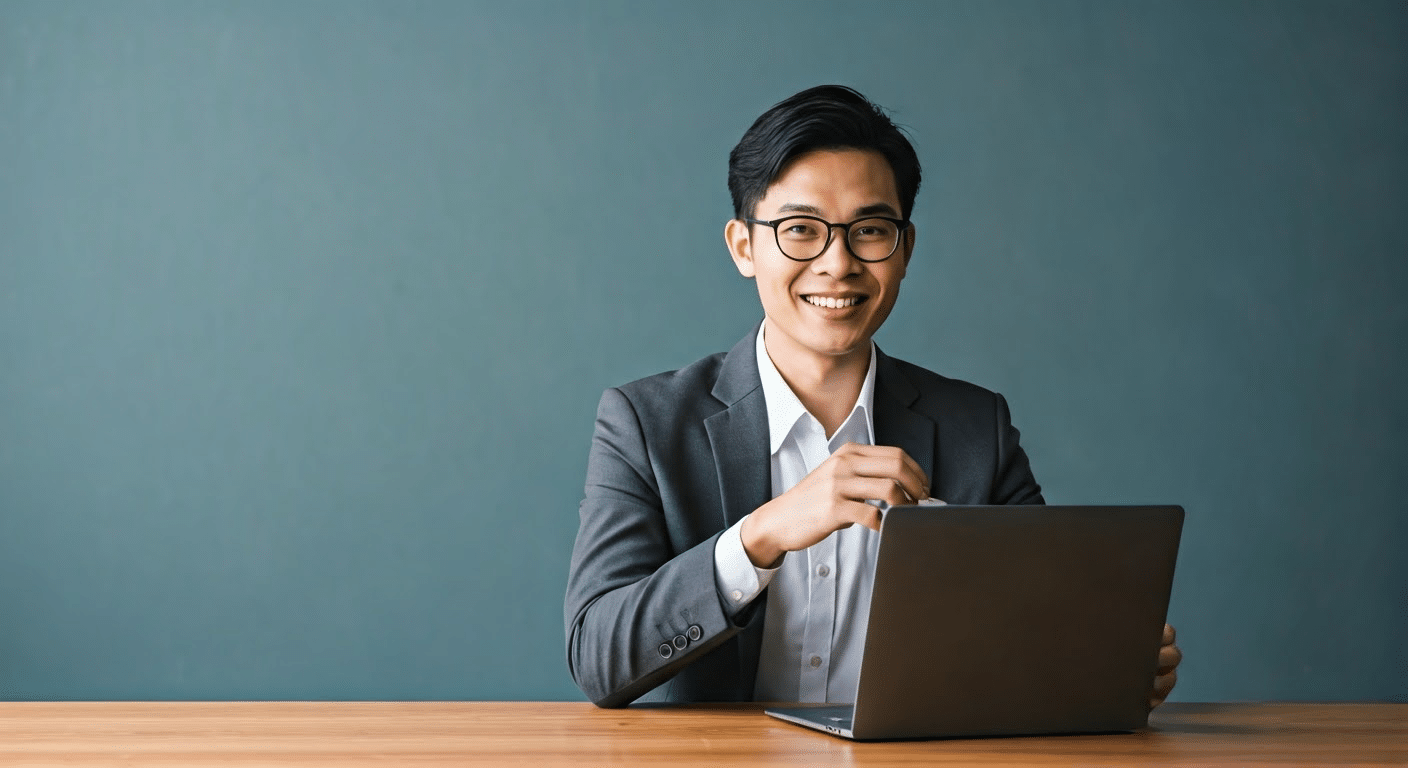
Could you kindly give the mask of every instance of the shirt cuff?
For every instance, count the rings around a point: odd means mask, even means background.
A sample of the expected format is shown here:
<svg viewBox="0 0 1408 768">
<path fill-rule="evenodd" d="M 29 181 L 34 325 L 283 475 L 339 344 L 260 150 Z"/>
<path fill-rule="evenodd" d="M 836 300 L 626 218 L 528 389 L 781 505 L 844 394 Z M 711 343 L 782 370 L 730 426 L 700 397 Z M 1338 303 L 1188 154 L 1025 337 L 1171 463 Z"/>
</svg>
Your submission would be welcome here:
<svg viewBox="0 0 1408 768">
<path fill-rule="evenodd" d="M 721 600 L 732 616 L 748 606 L 771 581 L 777 570 L 757 567 L 753 565 L 744 548 L 741 539 L 741 520 L 721 534 L 716 542 L 714 557 L 715 567 L 714 571 L 716 587 Z"/>
</svg>

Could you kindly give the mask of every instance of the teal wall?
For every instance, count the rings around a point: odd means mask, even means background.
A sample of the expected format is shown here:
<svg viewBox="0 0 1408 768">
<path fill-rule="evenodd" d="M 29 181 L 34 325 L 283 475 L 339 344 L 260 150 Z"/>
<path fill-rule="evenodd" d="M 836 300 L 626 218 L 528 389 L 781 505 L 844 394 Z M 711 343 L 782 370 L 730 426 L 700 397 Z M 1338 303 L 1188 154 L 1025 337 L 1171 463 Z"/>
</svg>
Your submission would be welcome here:
<svg viewBox="0 0 1408 768">
<path fill-rule="evenodd" d="M 596 401 L 602 389 L 728 348 L 761 315 L 755 292 L 732 268 L 723 246 L 726 154 L 754 117 L 777 100 L 818 82 L 850 83 L 889 108 L 911 129 L 928 174 L 915 211 L 920 243 L 899 306 L 878 340 L 888 352 L 1006 393 L 1051 502 L 1180 502 L 1189 513 L 1171 613 L 1187 656 L 1175 700 L 1402 698 L 1408 697 L 1408 460 L 1408 6 L 1400 2 L 911 2 L 97 2 L 0 1 L 0 698 L 581 699 L 565 670 L 561 602 Z"/>
</svg>

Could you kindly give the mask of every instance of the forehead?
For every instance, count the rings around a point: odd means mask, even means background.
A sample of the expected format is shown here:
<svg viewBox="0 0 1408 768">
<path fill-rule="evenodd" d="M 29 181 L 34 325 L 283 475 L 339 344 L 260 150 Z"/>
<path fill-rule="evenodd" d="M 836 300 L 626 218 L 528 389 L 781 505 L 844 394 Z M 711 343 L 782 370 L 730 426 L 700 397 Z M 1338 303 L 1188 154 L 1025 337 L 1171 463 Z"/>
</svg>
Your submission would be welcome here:
<svg viewBox="0 0 1408 768">
<path fill-rule="evenodd" d="M 846 215 L 861 209 L 872 209 L 881 203 L 894 209 L 894 215 L 899 215 L 898 191 L 893 172 L 887 160 L 878 152 L 870 150 L 843 149 L 814 151 L 799 156 L 789 163 L 768 188 L 759 205 L 760 211 L 775 212 L 795 206 L 808 207 L 835 215 Z"/>
</svg>

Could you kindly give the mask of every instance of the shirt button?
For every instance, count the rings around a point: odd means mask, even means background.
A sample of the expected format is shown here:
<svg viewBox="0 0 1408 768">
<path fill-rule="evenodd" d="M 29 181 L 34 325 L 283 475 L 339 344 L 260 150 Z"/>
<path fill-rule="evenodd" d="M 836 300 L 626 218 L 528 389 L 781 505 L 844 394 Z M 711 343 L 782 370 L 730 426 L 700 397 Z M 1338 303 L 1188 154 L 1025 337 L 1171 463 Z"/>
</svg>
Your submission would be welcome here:
<svg viewBox="0 0 1408 768">
<path fill-rule="evenodd" d="M 811 667 L 815 668 L 820 666 L 822 662 L 822 658 L 817 655 L 813 655 L 809 661 Z"/>
<path fill-rule="evenodd" d="M 820 577 L 824 578 L 828 576 L 831 571 L 827 565 L 823 564 L 818 567 L 817 572 Z"/>
<path fill-rule="evenodd" d="M 743 593 L 739 590 L 734 590 L 731 594 L 731 598 L 736 602 L 741 602 L 743 598 Z"/>
</svg>

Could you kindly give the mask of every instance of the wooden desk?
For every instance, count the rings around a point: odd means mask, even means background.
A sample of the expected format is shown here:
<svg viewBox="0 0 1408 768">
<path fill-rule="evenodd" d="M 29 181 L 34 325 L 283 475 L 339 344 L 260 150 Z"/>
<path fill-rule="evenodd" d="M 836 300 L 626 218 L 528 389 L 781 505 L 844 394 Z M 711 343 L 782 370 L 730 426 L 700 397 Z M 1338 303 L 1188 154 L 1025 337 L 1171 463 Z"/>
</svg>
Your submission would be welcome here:
<svg viewBox="0 0 1408 768">
<path fill-rule="evenodd" d="M 600 710 L 587 703 L 275 703 L 103 703 L 0 703 L 0 766 L 242 766 L 483 765 L 506 764 L 584 768 L 597 765 L 810 766 L 1033 765 L 1048 766 L 1408 766 L 1408 704 L 1169 704 L 1157 711 L 1149 731 L 1119 735 L 854 743 L 768 718 L 756 704 Z"/>
</svg>

